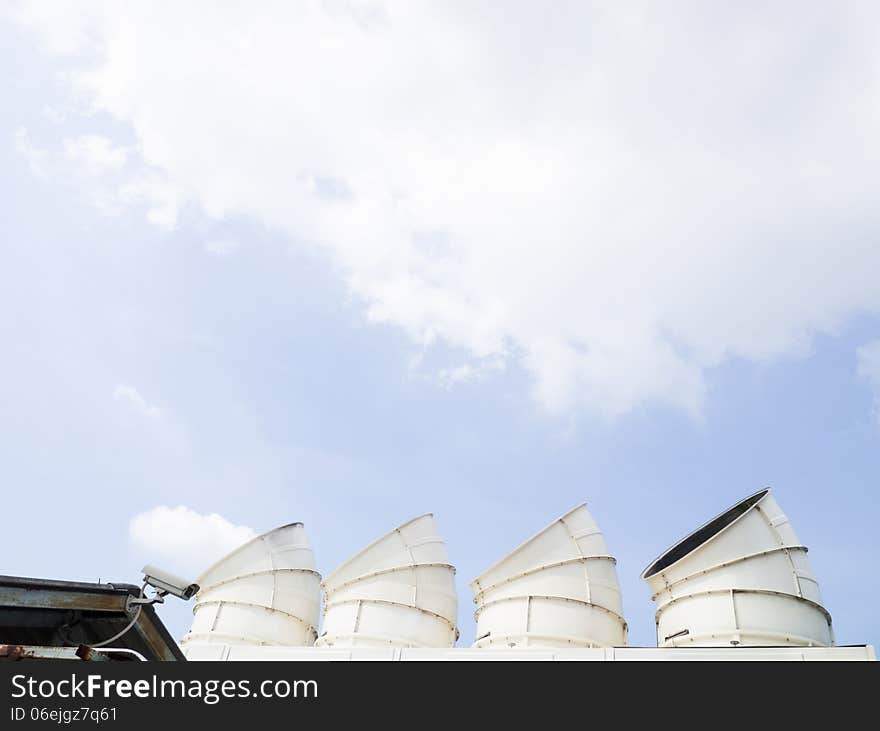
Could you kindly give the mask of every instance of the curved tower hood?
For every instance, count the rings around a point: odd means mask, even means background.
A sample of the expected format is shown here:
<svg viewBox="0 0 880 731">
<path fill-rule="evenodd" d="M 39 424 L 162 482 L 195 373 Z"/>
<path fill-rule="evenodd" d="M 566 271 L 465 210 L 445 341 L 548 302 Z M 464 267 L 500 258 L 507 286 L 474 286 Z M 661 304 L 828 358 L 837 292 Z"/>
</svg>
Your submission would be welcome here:
<svg viewBox="0 0 880 731">
<path fill-rule="evenodd" d="M 674 545 L 654 561 L 641 575 L 652 590 L 656 605 L 657 645 L 663 647 L 683 646 L 762 645 L 830 646 L 834 643 L 830 615 L 822 605 L 817 581 L 807 559 L 807 548 L 800 543 L 787 518 L 766 488 L 740 501 Z"/>
<path fill-rule="evenodd" d="M 193 624 L 189 633 L 182 640 L 180 644 L 221 642 L 227 644 L 309 646 L 314 644 L 320 609 L 320 575 L 315 569 L 315 560 L 302 523 L 293 523 L 275 529 L 249 541 L 213 565 L 197 579 L 200 589 L 195 600 Z"/>
<path fill-rule="evenodd" d="M 458 636 L 456 625 L 457 601 L 454 580 L 455 568 L 449 564 L 445 543 L 438 534 L 432 514 L 426 514 L 409 521 L 385 535 L 354 556 L 324 580 L 325 603 L 322 633 L 316 645 L 329 647 L 453 647 Z"/>
<path fill-rule="evenodd" d="M 582 504 L 559 518 L 471 582 L 475 594 L 477 629 L 475 647 L 597 647 L 624 646 L 626 642 L 626 624 L 622 616 L 622 604 L 615 559 L 610 556 L 603 536 L 586 506 Z"/>
</svg>

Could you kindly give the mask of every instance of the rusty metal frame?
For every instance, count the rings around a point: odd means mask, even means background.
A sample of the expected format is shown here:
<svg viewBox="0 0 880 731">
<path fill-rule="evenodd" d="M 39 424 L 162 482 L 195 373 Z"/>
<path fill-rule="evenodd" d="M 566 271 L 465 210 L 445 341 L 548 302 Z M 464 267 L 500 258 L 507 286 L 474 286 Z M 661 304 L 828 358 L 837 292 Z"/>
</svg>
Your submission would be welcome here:
<svg viewBox="0 0 880 731">
<path fill-rule="evenodd" d="M 130 584 L 94 583 L 72 582 L 22 577 L 0 576 L 0 612 L 5 609 L 18 612 L 63 611 L 104 615 L 108 618 L 129 618 L 130 598 L 140 596 L 140 587 Z M 147 651 L 148 658 L 158 660 L 185 660 L 184 654 L 150 605 L 144 605 L 140 615 L 129 632 L 137 636 L 140 643 Z M 77 647 L 42 647 L 43 654 L 57 649 L 75 651 Z M 6 649 L 7 657 L 18 652 L 31 652 L 27 650 Z M 7 647 L 29 647 L 23 644 L 8 643 Z M 118 644 L 125 650 L 124 636 Z M 0 637 L 0 643 L 9 638 Z"/>
</svg>

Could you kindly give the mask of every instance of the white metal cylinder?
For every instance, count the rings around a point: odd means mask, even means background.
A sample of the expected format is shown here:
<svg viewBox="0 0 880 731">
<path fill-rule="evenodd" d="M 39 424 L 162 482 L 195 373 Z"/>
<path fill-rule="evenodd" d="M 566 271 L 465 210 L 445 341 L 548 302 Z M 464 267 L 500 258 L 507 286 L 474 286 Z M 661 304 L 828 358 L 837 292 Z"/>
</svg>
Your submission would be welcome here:
<svg viewBox="0 0 880 731">
<path fill-rule="evenodd" d="M 427 514 L 414 519 L 385 535 L 354 556 L 324 580 L 325 603 L 322 633 L 315 645 L 325 647 L 453 647 L 458 635 L 456 625 L 457 603 L 454 579 L 455 569 L 449 564 L 445 544 L 437 532 L 432 514 Z"/>
<path fill-rule="evenodd" d="M 626 645 L 626 624 L 622 616 L 622 602 L 614 558 L 610 556 L 603 536 L 586 506 L 582 504 L 559 518 L 471 582 L 475 594 L 477 629 L 477 639 L 473 647 L 602 647 Z"/>
<path fill-rule="evenodd" d="M 315 569 L 315 560 L 302 523 L 294 523 L 277 528 L 246 543 L 210 567 L 197 581 L 201 588 L 196 596 L 191 630 L 180 642 L 184 648 L 201 643 L 307 646 L 314 645 L 320 610 L 320 576 Z"/>
<path fill-rule="evenodd" d="M 833 644 L 831 617 L 822 605 L 817 581 L 807 559 L 807 548 L 800 543 L 787 518 L 767 488 L 744 499 L 680 541 L 655 560 L 641 575 L 652 590 L 657 607 L 656 618 L 658 647 L 684 646 L 763 645 L 829 646 Z"/>
</svg>

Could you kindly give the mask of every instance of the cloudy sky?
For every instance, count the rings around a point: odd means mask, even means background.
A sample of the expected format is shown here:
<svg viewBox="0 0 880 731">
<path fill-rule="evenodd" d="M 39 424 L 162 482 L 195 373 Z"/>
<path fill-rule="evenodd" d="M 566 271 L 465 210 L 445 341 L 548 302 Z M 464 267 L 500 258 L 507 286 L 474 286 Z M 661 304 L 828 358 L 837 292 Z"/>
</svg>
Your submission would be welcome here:
<svg viewBox="0 0 880 731">
<path fill-rule="evenodd" d="M 0 452 L 7 517 L 1 541 L 4 573 L 75 579 L 137 580 L 146 560 L 193 576 L 224 551 L 257 533 L 294 520 L 305 521 L 324 574 L 372 539 L 420 512 L 434 511 L 459 571 L 461 644 L 474 639 L 469 579 L 554 518 L 586 499 L 617 558 L 632 644 L 653 645 L 652 603 L 638 573 L 665 547 L 738 499 L 770 484 L 810 552 L 840 643 L 880 642 L 877 587 L 880 435 L 880 11 L 874 3 L 572 3 L 392 2 L 316 1 L 297 3 L 6 3 L 0 21 L 0 214 L 4 224 L 0 247 Z M 161 612 L 178 637 L 188 628 L 188 607 L 169 603 Z"/>
</svg>

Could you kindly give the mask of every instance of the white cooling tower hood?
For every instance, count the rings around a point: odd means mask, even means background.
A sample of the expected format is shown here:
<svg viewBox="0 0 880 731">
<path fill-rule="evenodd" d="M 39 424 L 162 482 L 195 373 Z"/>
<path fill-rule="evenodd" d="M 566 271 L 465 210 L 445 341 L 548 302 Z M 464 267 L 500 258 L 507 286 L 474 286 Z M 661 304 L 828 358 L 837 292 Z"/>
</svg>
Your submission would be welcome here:
<svg viewBox="0 0 880 731">
<path fill-rule="evenodd" d="M 477 629 L 475 648 L 568 647 L 611 647 L 626 645 L 626 624 L 622 616 L 622 602 L 614 558 L 610 556 L 603 536 L 585 504 L 581 504 L 553 522 L 470 582 L 475 594 Z"/>
<path fill-rule="evenodd" d="M 833 644 L 831 617 L 822 605 L 817 581 L 807 559 L 807 548 L 801 544 L 786 517 L 767 488 L 740 501 L 671 547 L 646 568 L 641 577 L 650 585 L 656 605 L 657 646 L 789 645 L 806 646 L 829 646 Z"/>
<path fill-rule="evenodd" d="M 184 646 L 200 643 L 215 643 L 259 645 L 306 646 L 314 644 L 320 609 L 320 576 L 315 569 L 315 559 L 302 523 L 293 523 L 272 530 L 247 542 L 207 569 L 197 580 L 201 588 L 196 597 L 193 623 L 190 631 L 180 642 Z"/>
<path fill-rule="evenodd" d="M 458 636 L 456 625 L 457 603 L 454 580 L 455 568 L 449 564 L 445 543 L 439 535 L 432 514 L 424 514 L 402 525 L 375 541 L 344 564 L 324 580 L 325 603 L 322 633 L 316 644 L 321 647 L 453 647 Z"/>
</svg>

